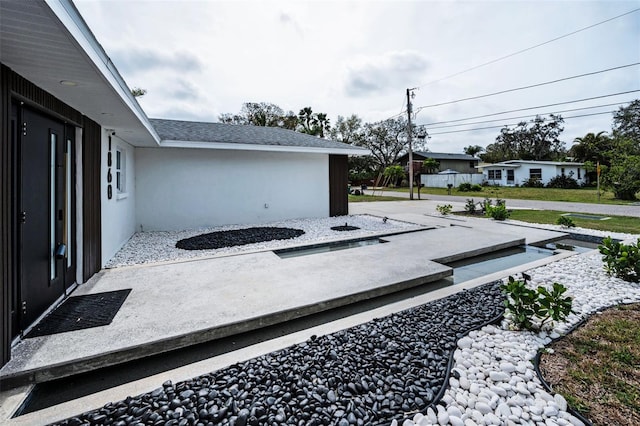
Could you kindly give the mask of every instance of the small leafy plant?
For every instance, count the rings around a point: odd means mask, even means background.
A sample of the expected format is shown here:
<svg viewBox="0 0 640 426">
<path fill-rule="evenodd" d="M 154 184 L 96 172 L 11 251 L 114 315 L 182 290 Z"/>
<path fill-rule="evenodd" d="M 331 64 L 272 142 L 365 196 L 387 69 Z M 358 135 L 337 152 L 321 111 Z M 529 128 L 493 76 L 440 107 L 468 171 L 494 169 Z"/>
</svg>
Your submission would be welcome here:
<svg viewBox="0 0 640 426">
<path fill-rule="evenodd" d="M 495 220 L 504 220 L 508 218 L 510 214 L 506 208 L 504 202 L 493 206 L 489 204 L 485 204 L 485 215 L 494 219 Z"/>
<path fill-rule="evenodd" d="M 476 204 L 474 200 L 475 199 L 467 199 L 466 201 L 465 208 L 465 212 L 472 215 L 476 213 Z"/>
<path fill-rule="evenodd" d="M 453 207 L 449 204 L 444 204 L 446 205 L 438 205 L 436 206 L 436 210 L 442 215 L 449 215 L 452 211 Z"/>
<path fill-rule="evenodd" d="M 624 244 L 614 240 L 607 236 L 598 247 L 600 252 L 603 256 L 604 268 L 609 275 L 613 275 L 626 281 L 633 282 L 640 282 L 640 237 L 635 244 Z"/>
<path fill-rule="evenodd" d="M 567 216 L 560 216 L 555 223 L 563 227 L 570 228 L 575 227 L 575 224 L 571 218 Z"/>
<path fill-rule="evenodd" d="M 561 284 L 554 282 L 551 289 L 540 286 L 535 289 L 528 287 L 528 276 L 523 274 L 523 280 L 517 280 L 510 276 L 507 283 L 502 285 L 501 289 L 507 297 L 504 302 L 507 313 L 515 329 L 524 330 L 541 330 L 547 323 L 551 324 L 554 321 L 563 321 L 571 313 L 572 303 L 572 298 L 565 295 L 567 288 Z"/>
</svg>

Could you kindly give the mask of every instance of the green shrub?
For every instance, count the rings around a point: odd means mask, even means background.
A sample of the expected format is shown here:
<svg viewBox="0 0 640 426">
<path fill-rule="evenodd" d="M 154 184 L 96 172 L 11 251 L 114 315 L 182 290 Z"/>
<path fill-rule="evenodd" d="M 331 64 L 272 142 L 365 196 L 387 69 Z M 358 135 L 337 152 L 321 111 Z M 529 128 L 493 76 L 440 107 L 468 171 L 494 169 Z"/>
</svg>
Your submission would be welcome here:
<svg viewBox="0 0 640 426">
<path fill-rule="evenodd" d="M 472 186 L 471 183 L 465 182 L 463 183 L 461 183 L 458 187 L 458 191 L 461 192 L 468 192 L 472 190 Z"/>
<path fill-rule="evenodd" d="M 509 318 L 515 328 L 521 330 L 541 330 L 548 321 L 563 321 L 571 313 L 572 305 L 572 298 L 564 295 L 568 289 L 561 284 L 554 282 L 551 289 L 540 286 L 536 289 L 528 288 L 527 277 L 524 273 L 523 280 L 516 280 L 510 275 L 507 283 L 502 285 L 501 289 L 507 297 L 504 303 Z"/>
<path fill-rule="evenodd" d="M 466 201 L 465 208 L 465 212 L 472 215 L 476 213 L 476 204 L 474 200 L 472 199 L 467 199 Z"/>
<path fill-rule="evenodd" d="M 521 185 L 523 187 L 539 188 L 543 188 L 545 186 L 544 185 L 540 179 L 536 178 L 530 178 L 524 180 Z"/>
<path fill-rule="evenodd" d="M 580 187 L 576 179 L 573 178 L 573 172 L 570 172 L 568 176 L 566 175 L 559 175 L 554 177 L 547 183 L 546 187 L 551 188 L 572 189 L 576 189 Z"/>
<path fill-rule="evenodd" d="M 482 190 L 482 186 L 479 184 L 473 184 L 470 190 L 474 192 L 481 192 Z"/>
<path fill-rule="evenodd" d="M 604 267 L 606 271 L 609 275 L 613 275 L 626 281 L 633 282 L 640 282 L 640 237 L 635 244 L 626 244 L 613 240 L 609 237 L 606 237 L 598 248 L 603 257 Z"/>
<path fill-rule="evenodd" d="M 503 203 L 493 206 L 489 204 L 485 203 L 485 215 L 494 219 L 495 220 L 504 220 L 508 218 L 510 214 L 506 208 L 505 204 Z"/>
<path fill-rule="evenodd" d="M 451 213 L 453 208 L 452 205 L 448 204 L 444 204 L 446 205 L 438 205 L 436 206 L 436 210 L 442 215 L 447 215 Z"/>
<path fill-rule="evenodd" d="M 575 227 L 575 223 L 573 221 L 569 216 L 561 216 L 557 219 L 556 224 L 557 224 L 567 228 L 570 228 Z"/>
</svg>

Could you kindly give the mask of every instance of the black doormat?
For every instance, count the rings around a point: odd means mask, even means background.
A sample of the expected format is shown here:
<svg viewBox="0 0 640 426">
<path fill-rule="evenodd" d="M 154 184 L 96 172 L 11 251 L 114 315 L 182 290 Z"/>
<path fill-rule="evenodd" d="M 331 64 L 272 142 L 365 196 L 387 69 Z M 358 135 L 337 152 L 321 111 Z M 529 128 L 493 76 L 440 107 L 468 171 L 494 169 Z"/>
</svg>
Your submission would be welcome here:
<svg viewBox="0 0 640 426">
<path fill-rule="evenodd" d="M 131 290 L 130 289 L 71 297 L 67 299 L 57 308 L 49 314 L 26 335 L 25 338 L 31 338 L 41 336 L 102 326 L 110 324 L 124 302 Z"/>
</svg>

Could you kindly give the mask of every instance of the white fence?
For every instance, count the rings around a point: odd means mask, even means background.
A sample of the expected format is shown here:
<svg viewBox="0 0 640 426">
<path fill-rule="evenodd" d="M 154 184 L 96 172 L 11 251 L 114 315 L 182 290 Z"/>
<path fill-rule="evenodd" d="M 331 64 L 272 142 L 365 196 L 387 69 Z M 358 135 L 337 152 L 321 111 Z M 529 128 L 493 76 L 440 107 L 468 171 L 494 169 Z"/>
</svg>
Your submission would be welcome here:
<svg viewBox="0 0 640 426">
<path fill-rule="evenodd" d="M 461 183 L 482 184 L 484 178 L 482 174 L 471 174 L 459 173 L 457 174 L 447 174 L 443 175 L 437 174 L 425 174 L 421 175 L 421 183 L 426 187 L 447 188 L 449 183 L 454 187 L 458 187 Z"/>
</svg>

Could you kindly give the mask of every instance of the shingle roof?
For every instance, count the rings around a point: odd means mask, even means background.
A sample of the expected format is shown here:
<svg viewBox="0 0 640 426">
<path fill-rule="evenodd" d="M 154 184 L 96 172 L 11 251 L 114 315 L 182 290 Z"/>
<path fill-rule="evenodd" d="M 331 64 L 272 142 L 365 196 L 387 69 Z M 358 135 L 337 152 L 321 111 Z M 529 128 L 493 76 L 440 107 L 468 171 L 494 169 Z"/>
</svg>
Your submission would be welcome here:
<svg viewBox="0 0 640 426">
<path fill-rule="evenodd" d="M 161 119 L 149 119 L 162 140 L 192 142 L 205 142 L 231 144 L 240 144 L 274 146 L 291 147 L 317 148 L 333 150 L 345 150 L 366 152 L 369 150 L 338 142 L 319 138 L 309 135 L 289 130 L 273 127 L 263 127 L 248 125 L 240 125 L 217 123 L 196 122 Z"/>
<path fill-rule="evenodd" d="M 442 153 L 417 151 L 413 153 L 426 158 L 430 158 L 438 160 L 463 160 L 470 161 L 479 160 L 478 158 L 471 155 L 466 154 L 450 153 Z"/>
</svg>

